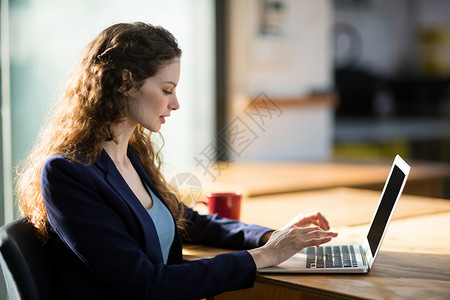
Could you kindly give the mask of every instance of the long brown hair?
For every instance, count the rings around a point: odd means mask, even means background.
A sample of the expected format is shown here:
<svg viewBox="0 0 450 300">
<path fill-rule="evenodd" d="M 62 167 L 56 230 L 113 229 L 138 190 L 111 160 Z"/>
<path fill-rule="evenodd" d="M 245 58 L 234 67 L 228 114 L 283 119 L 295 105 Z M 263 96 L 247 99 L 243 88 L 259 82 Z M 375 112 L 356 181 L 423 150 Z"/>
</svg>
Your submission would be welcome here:
<svg viewBox="0 0 450 300">
<path fill-rule="evenodd" d="M 181 56 L 181 51 L 174 36 L 162 27 L 142 23 L 121 23 L 109 27 L 100 33 L 86 48 L 77 67 L 64 88 L 52 112 L 52 116 L 42 129 L 29 156 L 19 167 L 16 187 L 20 212 L 32 222 L 44 240 L 48 237 L 48 219 L 40 185 L 40 175 L 43 164 L 53 154 L 63 154 L 75 162 L 80 155 L 87 159 L 88 164 L 92 163 L 100 156 L 105 142 L 115 140 L 112 129 L 126 119 L 128 114 L 128 106 L 126 100 L 118 90 L 123 85 L 122 72 L 127 69 L 140 86 L 145 79 L 154 76 L 163 65 L 173 58 Z M 164 179 L 160 170 L 161 165 L 159 150 L 155 150 L 150 138 L 151 133 L 138 124 L 128 143 L 138 155 L 141 162 L 176 219 L 178 228 L 183 229 L 184 225 L 182 207 Z"/>
</svg>

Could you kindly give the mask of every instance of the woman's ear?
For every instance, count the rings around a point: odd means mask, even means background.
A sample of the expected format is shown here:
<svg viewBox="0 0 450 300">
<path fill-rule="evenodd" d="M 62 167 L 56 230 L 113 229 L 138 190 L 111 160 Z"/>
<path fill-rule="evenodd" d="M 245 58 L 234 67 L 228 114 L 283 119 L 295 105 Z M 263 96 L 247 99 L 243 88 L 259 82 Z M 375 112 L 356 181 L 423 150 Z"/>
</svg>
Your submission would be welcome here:
<svg viewBox="0 0 450 300">
<path fill-rule="evenodd" d="M 122 72 L 122 79 L 123 81 L 121 87 L 117 91 L 125 96 L 127 96 L 128 92 L 132 87 L 133 86 L 132 83 L 133 80 L 132 75 L 130 71 L 126 69 L 125 68 Z"/>
</svg>

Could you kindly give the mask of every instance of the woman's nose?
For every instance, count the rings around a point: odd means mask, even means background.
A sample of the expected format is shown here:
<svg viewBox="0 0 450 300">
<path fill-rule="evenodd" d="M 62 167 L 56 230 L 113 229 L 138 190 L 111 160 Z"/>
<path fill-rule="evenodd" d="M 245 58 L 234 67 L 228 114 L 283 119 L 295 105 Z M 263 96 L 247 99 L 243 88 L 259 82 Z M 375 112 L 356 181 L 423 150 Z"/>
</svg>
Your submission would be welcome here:
<svg viewBox="0 0 450 300">
<path fill-rule="evenodd" d="M 180 105 L 178 101 L 177 96 L 174 96 L 172 101 L 169 104 L 169 109 L 174 110 L 178 110 L 180 107 Z"/>
</svg>

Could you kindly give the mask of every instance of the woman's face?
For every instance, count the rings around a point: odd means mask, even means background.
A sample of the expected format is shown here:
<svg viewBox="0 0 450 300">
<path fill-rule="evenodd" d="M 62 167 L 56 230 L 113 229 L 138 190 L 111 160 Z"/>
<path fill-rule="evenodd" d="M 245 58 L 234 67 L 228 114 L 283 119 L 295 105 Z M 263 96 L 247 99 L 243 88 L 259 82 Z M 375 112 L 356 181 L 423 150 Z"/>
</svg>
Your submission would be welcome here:
<svg viewBox="0 0 450 300">
<path fill-rule="evenodd" d="M 129 112 L 127 122 L 132 126 L 139 124 L 152 132 L 158 132 L 165 122 L 167 117 L 169 117 L 172 110 L 177 110 L 180 106 L 178 102 L 175 90 L 179 80 L 180 72 L 180 62 L 179 58 L 174 58 L 161 68 L 157 74 L 152 77 L 145 79 L 143 85 L 138 89 L 134 87 L 124 94 L 128 99 Z"/>
</svg>

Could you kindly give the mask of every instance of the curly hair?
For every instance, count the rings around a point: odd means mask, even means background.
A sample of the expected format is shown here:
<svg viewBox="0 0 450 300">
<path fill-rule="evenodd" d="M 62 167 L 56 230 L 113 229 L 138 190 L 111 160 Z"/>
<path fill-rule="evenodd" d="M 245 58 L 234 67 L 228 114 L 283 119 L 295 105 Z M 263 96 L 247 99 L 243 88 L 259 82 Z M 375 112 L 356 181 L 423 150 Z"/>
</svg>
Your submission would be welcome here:
<svg viewBox="0 0 450 300">
<path fill-rule="evenodd" d="M 62 154 L 79 163 L 91 164 L 100 156 L 105 142 L 115 140 L 113 128 L 128 118 L 128 103 L 119 90 L 123 83 L 122 73 L 125 69 L 129 71 L 140 87 L 145 79 L 153 76 L 170 60 L 181 56 L 181 51 L 174 36 L 162 27 L 139 23 L 121 23 L 108 27 L 88 44 L 75 71 L 67 82 L 52 112 L 51 117 L 41 130 L 29 155 L 18 168 L 16 188 L 20 213 L 28 218 L 37 229 L 40 237 L 45 241 L 48 237 L 49 223 L 40 184 L 41 169 L 46 160 L 52 155 Z M 183 208 L 163 177 L 161 171 L 160 149 L 156 151 L 150 139 L 152 133 L 138 124 L 130 139 L 129 144 L 137 154 L 141 162 L 158 190 L 163 197 L 177 221 L 177 228 L 184 229 Z M 83 156 L 83 162 L 76 159 Z"/>
</svg>

